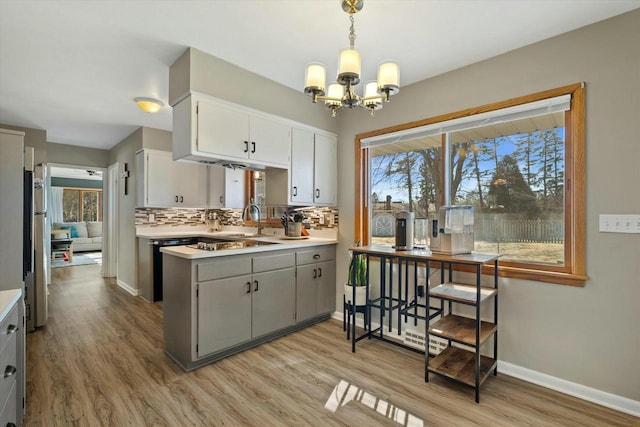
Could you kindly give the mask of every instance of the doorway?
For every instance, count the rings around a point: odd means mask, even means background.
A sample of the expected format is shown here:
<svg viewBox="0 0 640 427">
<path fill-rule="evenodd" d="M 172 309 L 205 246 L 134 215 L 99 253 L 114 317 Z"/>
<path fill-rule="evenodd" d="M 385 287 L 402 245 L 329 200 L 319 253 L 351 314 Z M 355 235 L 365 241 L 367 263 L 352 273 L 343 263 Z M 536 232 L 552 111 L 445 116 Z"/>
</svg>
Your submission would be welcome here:
<svg viewBox="0 0 640 427">
<path fill-rule="evenodd" d="M 53 255 L 49 260 L 49 268 L 62 268 L 75 267 L 79 265 L 100 264 L 100 269 L 93 270 L 104 276 L 103 255 L 106 254 L 103 236 L 106 230 L 105 215 L 107 211 L 104 206 L 105 183 L 103 179 L 106 170 L 101 168 L 73 165 L 49 164 L 48 197 L 48 224 L 51 230 L 52 248 L 60 241 L 65 250 L 52 251 Z"/>
</svg>

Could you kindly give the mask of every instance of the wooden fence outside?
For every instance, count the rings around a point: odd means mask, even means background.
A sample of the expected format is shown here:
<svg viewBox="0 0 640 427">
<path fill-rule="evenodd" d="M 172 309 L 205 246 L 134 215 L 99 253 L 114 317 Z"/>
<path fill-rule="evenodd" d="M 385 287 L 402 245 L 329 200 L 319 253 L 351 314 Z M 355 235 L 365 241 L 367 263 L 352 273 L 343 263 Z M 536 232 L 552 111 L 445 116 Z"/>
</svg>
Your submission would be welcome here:
<svg viewBox="0 0 640 427">
<path fill-rule="evenodd" d="M 562 218 L 557 218 L 526 220 L 524 219 L 510 218 L 508 214 L 484 214 L 475 216 L 474 237 L 476 241 L 516 243 L 564 243 L 564 224 Z"/>
</svg>

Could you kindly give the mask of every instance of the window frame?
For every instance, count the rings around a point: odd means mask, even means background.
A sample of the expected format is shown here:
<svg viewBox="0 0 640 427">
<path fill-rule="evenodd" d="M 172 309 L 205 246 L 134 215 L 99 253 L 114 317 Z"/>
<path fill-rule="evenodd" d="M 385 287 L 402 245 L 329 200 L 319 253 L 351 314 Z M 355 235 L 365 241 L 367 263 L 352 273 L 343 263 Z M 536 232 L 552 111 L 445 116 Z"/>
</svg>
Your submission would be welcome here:
<svg viewBox="0 0 640 427">
<path fill-rule="evenodd" d="M 103 193 L 102 189 L 93 188 L 71 187 L 62 187 L 63 191 L 68 190 L 78 191 L 78 197 L 77 206 L 79 219 L 78 217 L 77 222 L 84 222 L 88 221 L 84 219 L 84 210 L 82 205 L 83 197 L 83 193 L 90 193 L 94 192 L 98 193 L 97 202 L 97 222 L 102 221 Z"/>
<path fill-rule="evenodd" d="M 468 109 L 355 135 L 355 241 L 359 241 L 368 246 L 370 237 L 369 210 L 369 148 L 361 148 L 361 140 L 372 137 L 424 126 L 459 118 L 533 102 L 564 95 L 571 95 L 571 109 L 565 112 L 565 197 L 564 201 L 565 243 L 564 248 L 565 262 L 563 266 L 557 266 L 510 261 L 499 261 L 499 276 L 574 286 L 583 286 L 589 278 L 586 274 L 586 210 L 585 113 L 585 90 L 582 82 Z M 493 274 L 493 266 L 484 266 L 482 274 Z M 442 140 L 442 149 L 445 149 L 444 134 Z"/>
</svg>

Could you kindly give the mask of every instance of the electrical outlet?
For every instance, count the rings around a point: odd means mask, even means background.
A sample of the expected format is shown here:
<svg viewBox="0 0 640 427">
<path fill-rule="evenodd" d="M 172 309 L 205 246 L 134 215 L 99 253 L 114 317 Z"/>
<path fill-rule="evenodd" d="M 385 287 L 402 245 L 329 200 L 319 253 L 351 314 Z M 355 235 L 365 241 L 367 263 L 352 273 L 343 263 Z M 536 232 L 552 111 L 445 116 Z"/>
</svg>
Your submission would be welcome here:
<svg viewBox="0 0 640 427">
<path fill-rule="evenodd" d="M 322 213 L 319 217 L 319 223 L 320 225 L 324 225 L 325 223 L 325 215 L 322 215 Z"/>
<path fill-rule="evenodd" d="M 151 222 L 155 222 L 155 214 L 151 213 L 149 213 L 148 216 L 148 221 Z"/>
</svg>

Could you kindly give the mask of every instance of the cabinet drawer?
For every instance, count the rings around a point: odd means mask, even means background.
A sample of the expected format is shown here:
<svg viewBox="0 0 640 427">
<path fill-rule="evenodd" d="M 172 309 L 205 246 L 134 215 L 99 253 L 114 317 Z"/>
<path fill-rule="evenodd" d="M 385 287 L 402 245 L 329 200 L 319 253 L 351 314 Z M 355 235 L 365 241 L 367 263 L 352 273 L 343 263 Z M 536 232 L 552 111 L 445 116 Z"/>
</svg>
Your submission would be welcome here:
<svg viewBox="0 0 640 427">
<path fill-rule="evenodd" d="M 282 253 L 270 255 L 259 256 L 253 258 L 253 272 L 256 273 L 281 269 L 295 266 L 295 257 L 293 251 L 288 253 Z"/>
<path fill-rule="evenodd" d="M 2 352 L 5 346 L 8 342 L 11 336 L 15 336 L 17 332 L 17 328 L 21 327 L 19 320 L 18 311 L 18 307 L 16 304 L 4 320 L 0 324 L 0 352 Z"/>
<path fill-rule="evenodd" d="M 14 379 L 12 387 L 9 392 L 6 402 L 0 402 L 0 426 L 4 427 L 10 425 L 10 423 L 17 425 L 17 410 L 16 387 L 16 383 Z"/>
<path fill-rule="evenodd" d="M 325 246 L 320 246 L 307 250 L 301 250 L 296 253 L 296 264 L 301 265 L 336 259 L 335 258 L 335 246 L 331 245 Z"/>
<path fill-rule="evenodd" d="M 11 334 L 5 347 L 0 354 L 0 397 L 8 396 L 9 392 L 14 384 L 16 383 L 16 378 L 19 373 L 15 370 L 13 374 L 6 378 L 4 376 L 5 372 L 17 369 L 17 353 L 16 334 Z M 0 406 L 5 404 L 4 399 L 0 399 L 3 402 L 0 402 Z"/>
<path fill-rule="evenodd" d="M 197 281 L 200 282 L 242 275 L 251 273 L 252 263 L 251 257 L 247 256 L 225 256 L 218 259 L 207 261 L 197 265 Z"/>
</svg>

